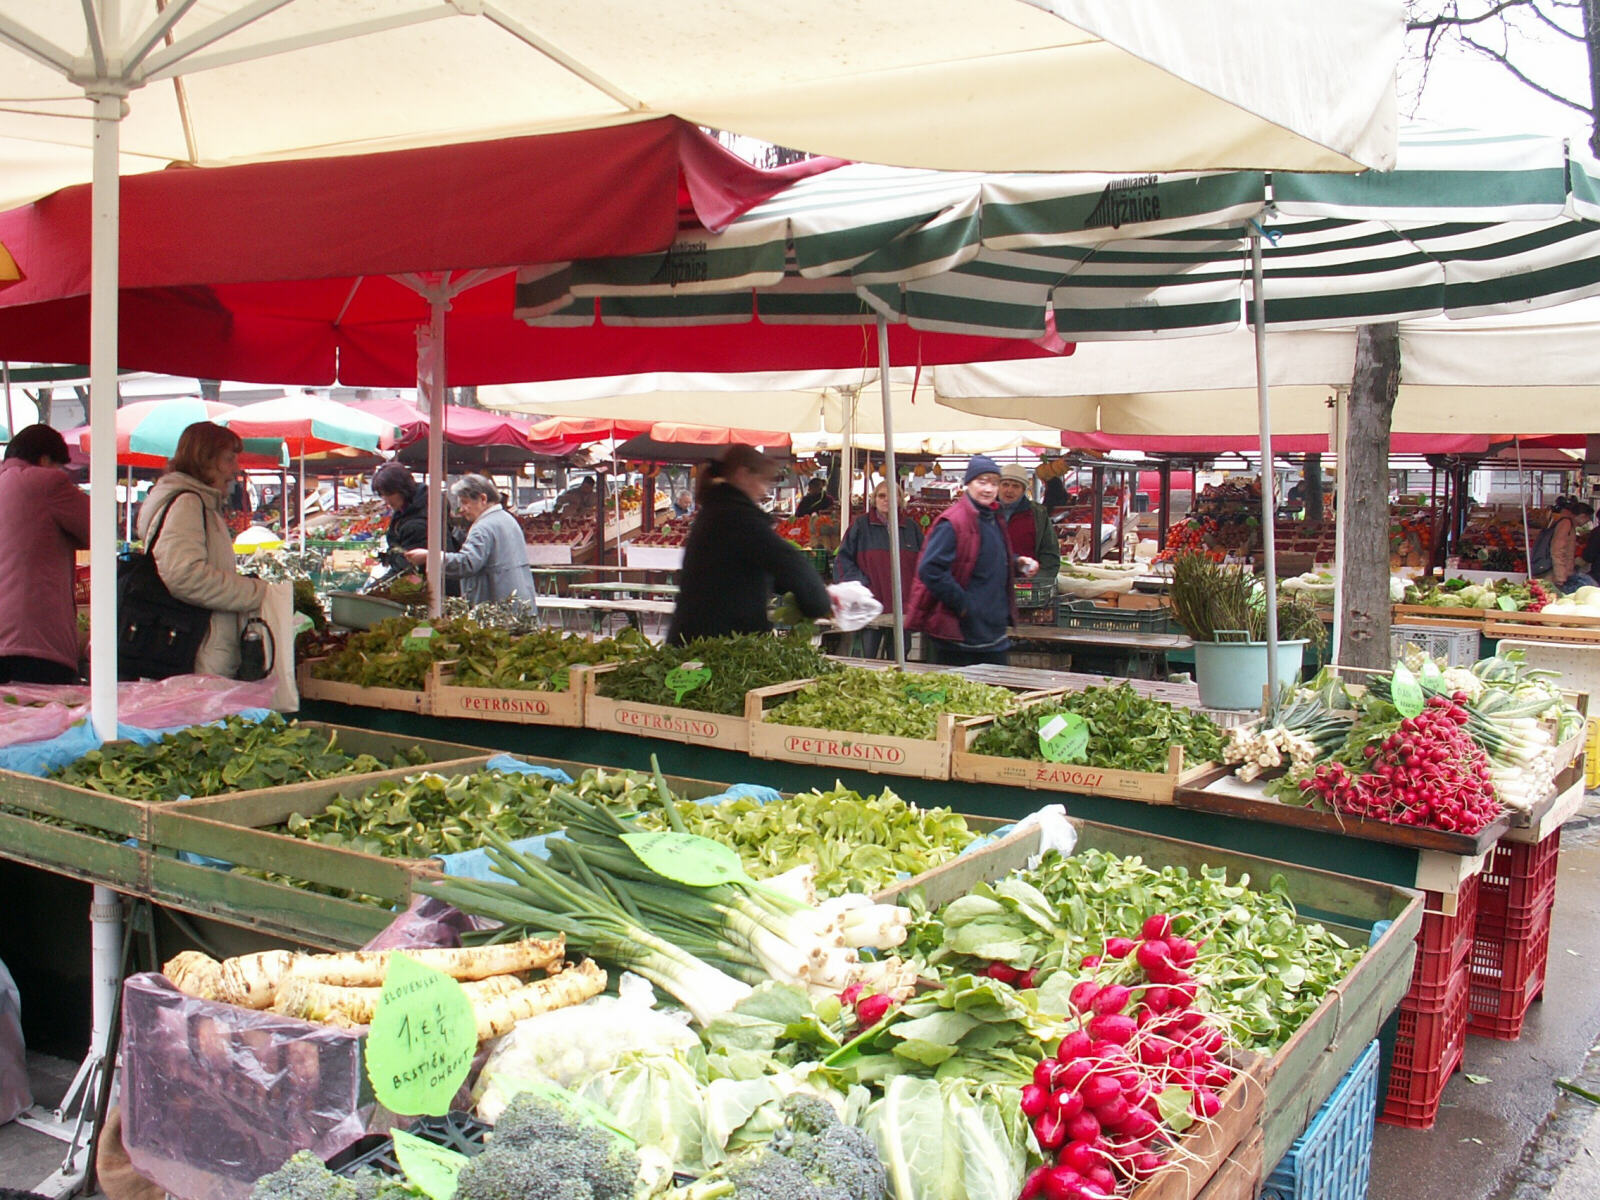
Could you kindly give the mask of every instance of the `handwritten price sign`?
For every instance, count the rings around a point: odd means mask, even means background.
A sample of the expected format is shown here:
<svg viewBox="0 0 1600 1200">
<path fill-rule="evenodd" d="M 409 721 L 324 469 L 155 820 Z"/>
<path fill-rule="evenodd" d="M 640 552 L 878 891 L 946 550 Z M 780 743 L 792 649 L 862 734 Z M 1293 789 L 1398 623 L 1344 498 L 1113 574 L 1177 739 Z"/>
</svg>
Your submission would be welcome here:
<svg viewBox="0 0 1600 1200">
<path fill-rule="evenodd" d="M 469 998 L 457 982 L 442 972 L 423 966 L 401 953 L 391 955 L 383 988 L 367 1038 L 366 1067 L 376 1098 L 394 1113 L 409 1115 L 444 1115 L 468 1073 L 477 1045 L 476 1023 Z"/>
</svg>

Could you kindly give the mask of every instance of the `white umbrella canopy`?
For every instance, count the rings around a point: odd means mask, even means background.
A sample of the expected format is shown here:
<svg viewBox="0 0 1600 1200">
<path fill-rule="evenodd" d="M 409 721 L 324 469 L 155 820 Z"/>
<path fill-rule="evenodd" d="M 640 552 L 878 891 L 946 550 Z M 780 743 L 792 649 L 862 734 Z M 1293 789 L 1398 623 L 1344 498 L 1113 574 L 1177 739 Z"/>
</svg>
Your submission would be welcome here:
<svg viewBox="0 0 1600 1200">
<path fill-rule="evenodd" d="M 1151 342 L 1080 343 L 1071 360 L 942 365 L 933 372 L 940 406 L 1001 419 L 1030 419 L 1067 430 L 1135 436 L 1176 435 L 1255 436 L 1257 429 L 1255 346 L 1249 330 L 1225 334 Z M 1396 434 L 1581 434 L 1595 432 L 1600 405 L 1600 299 L 1592 298 L 1543 309 L 1455 320 L 1430 318 L 1400 323 L 1401 384 L 1391 425 Z M 1351 328 L 1269 332 L 1266 359 L 1274 431 L 1291 435 L 1327 435 L 1336 394 L 1351 383 L 1356 335 Z"/>
<path fill-rule="evenodd" d="M 1243 166 L 1338 170 L 1389 163 L 1395 122 L 1394 76 L 1403 32 L 1399 0 L 1284 0 L 1266 9 L 1248 0 L 1148 0 L 1133 6 L 1074 0 L 679 0 L 670 6 L 611 0 L 554 6 L 543 0 L 0 0 L 0 70 L 10 98 L 0 119 L 1 205 L 20 202 L 88 178 L 85 80 L 104 74 L 130 99 L 121 139 L 121 174 L 158 169 L 170 163 L 214 164 L 428 145 L 606 125 L 669 113 L 778 144 L 863 161 L 964 169 L 1163 170 Z"/>
</svg>

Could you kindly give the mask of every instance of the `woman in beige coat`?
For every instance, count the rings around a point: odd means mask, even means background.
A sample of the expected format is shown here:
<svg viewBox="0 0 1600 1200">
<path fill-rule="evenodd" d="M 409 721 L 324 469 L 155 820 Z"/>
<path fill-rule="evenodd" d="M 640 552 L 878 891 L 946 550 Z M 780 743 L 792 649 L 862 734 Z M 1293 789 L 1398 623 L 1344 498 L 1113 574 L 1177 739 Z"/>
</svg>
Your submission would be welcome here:
<svg viewBox="0 0 1600 1200">
<path fill-rule="evenodd" d="M 183 431 L 166 473 L 156 482 L 139 515 L 139 532 L 147 547 L 158 521 L 162 521 L 153 554 L 160 577 L 175 598 L 212 611 L 210 627 L 197 655 L 193 673 L 233 677 L 240 663 L 240 634 L 247 616 L 260 609 L 269 586 L 262 580 L 238 574 L 232 536 L 222 513 L 222 496 L 237 474 L 242 441 L 234 432 L 210 422 L 199 422 Z"/>
</svg>

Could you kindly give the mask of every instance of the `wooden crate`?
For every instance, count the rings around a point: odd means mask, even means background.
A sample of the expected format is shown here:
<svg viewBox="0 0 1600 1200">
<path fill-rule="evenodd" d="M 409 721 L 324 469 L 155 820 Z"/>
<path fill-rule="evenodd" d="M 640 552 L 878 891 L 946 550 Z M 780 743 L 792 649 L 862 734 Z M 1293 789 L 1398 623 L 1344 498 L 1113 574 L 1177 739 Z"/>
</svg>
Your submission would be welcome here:
<svg viewBox="0 0 1600 1200">
<path fill-rule="evenodd" d="M 950 777 L 955 780 L 1078 794 L 1109 796 L 1155 804 L 1173 804 L 1175 788 L 1200 783 L 1220 770 L 1211 762 L 1186 763 L 1182 745 L 1170 746 L 1167 769 L 1164 773 L 1134 772 L 1098 767 L 975 754 L 967 749 L 994 720 L 990 716 L 957 720 L 952 735 Z"/>
<path fill-rule="evenodd" d="M 840 731 L 782 724 L 769 718 L 766 707 L 769 702 L 791 695 L 814 681 L 809 679 L 774 685 L 749 692 L 746 697 L 746 713 L 749 729 L 749 753 L 754 757 L 779 761 L 868 770 L 876 774 L 889 774 L 941 780 L 949 779 L 951 740 L 956 718 L 946 712 L 938 715 L 934 739 L 925 739 Z"/>
<path fill-rule="evenodd" d="M 312 668 L 324 659 L 311 659 L 297 664 L 296 683 L 302 700 L 321 700 L 349 705 L 414 713 L 431 713 L 429 690 L 413 691 L 401 689 L 370 687 L 313 678 Z"/>
<path fill-rule="evenodd" d="M 1266 1061 L 1257 1055 L 1247 1055 L 1236 1066 L 1236 1075 L 1219 1096 L 1222 1107 L 1211 1122 L 1197 1125 L 1180 1140 L 1167 1165 L 1135 1188 L 1129 1200 L 1197 1200 L 1201 1197 L 1253 1197 L 1254 1193 L 1239 1190 L 1249 1178 L 1249 1158 L 1255 1157 L 1254 1185 L 1260 1181 L 1260 1149 L 1263 1138 L 1262 1122 L 1266 1096 L 1260 1076 Z M 1237 1155 L 1236 1169 L 1229 1170 Z"/>
<path fill-rule="evenodd" d="M 454 685 L 454 674 L 450 664 L 434 665 L 429 691 L 433 716 L 576 728 L 584 727 L 585 692 L 581 676 L 589 668 L 575 667 L 570 669 L 568 687 L 565 691 L 460 687 Z"/>
<path fill-rule="evenodd" d="M 1347 977 L 1326 995 L 1316 1011 L 1264 1065 L 1260 1077 L 1267 1091 L 1263 1119 L 1265 1161 L 1279 1161 L 1410 988 L 1416 938 L 1422 924 L 1423 898 L 1414 890 L 1105 825 L 1075 820 L 1081 847 L 1140 857 L 1155 866 L 1185 866 L 1193 875 L 1203 866 L 1225 867 L 1232 878 L 1247 873 L 1258 889 L 1281 875 L 1289 897 L 1302 912 L 1317 913 L 1319 922 L 1353 945 L 1367 945 L 1375 922 L 1391 922 Z M 1015 833 L 887 890 L 880 899 L 892 899 L 918 888 L 931 908 L 968 894 L 978 882 L 993 881 L 1024 865 L 1040 849 L 1037 829 Z M 991 830 L 1003 824 L 993 818 L 967 817 L 973 828 Z"/>
<path fill-rule="evenodd" d="M 1472 608 L 1456 608 L 1402 603 L 1392 605 L 1392 617 L 1394 621 L 1402 623 L 1413 621 L 1449 623 L 1464 625 L 1480 625 L 1487 620 L 1506 615 L 1499 610 Z"/>
<path fill-rule="evenodd" d="M 1259 1195 L 1264 1175 L 1264 1130 L 1258 1128 L 1229 1154 L 1198 1196 L 1198 1200 L 1254 1200 Z"/>
<path fill-rule="evenodd" d="M 1497 639 L 1516 639 L 1589 645 L 1600 644 L 1600 625 L 1546 624 L 1529 624 L 1500 619 L 1492 619 L 1484 623 L 1483 632 L 1485 637 Z M 1500 614 L 1501 617 L 1509 618 L 1517 615 L 1538 616 L 1543 614 Z"/>
<path fill-rule="evenodd" d="M 605 674 L 617 668 L 608 664 L 584 672 L 582 698 L 585 728 L 621 733 L 742 752 L 749 751 L 749 724 L 745 714 L 727 715 L 683 708 L 613 700 L 598 693 L 598 686 Z"/>
<path fill-rule="evenodd" d="M 149 822 L 147 805 L 29 775 L 0 770 L 0 857 L 39 867 L 92 884 L 100 884 L 128 894 L 143 894 L 149 882 Z M 40 818 L 55 818 L 85 828 L 73 829 L 46 823 Z"/>
<path fill-rule="evenodd" d="M 438 861 L 391 858 L 326 845 L 273 830 L 293 813 L 316 814 L 339 796 L 357 795 L 394 776 L 390 773 L 319 781 L 292 787 L 183 802 L 156 808 L 151 815 L 153 837 L 159 849 L 152 868 L 155 894 L 162 902 L 325 947 L 343 949 L 361 945 L 393 919 L 391 909 L 313 892 L 283 881 L 261 879 L 180 861 L 172 853 L 183 850 L 248 868 L 267 870 L 294 879 L 380 897 L 403 909 L 411 900 L 416 880 L 439 875 Z M 429 770 L 448 777 L 484 770 L 491 755 L 486 751 L 477 757 L 408 769 L 407 776 Z M 696 798 L 722 793 L 725 785 L 667 775 L 668 786 L 681 795 Z M 560 768 L 576 779 L 594 764 L 520 756 L 527 763 Z"/>
</svg>

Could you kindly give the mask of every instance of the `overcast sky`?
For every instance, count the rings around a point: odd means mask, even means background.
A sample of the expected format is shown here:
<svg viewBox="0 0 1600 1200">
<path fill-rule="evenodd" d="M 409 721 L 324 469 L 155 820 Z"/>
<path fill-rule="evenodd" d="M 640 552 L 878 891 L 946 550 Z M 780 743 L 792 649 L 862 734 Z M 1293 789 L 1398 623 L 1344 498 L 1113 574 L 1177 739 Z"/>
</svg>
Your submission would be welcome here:
<svg viewBox="0 0 1600 1200">
<path fill-rule="evenodd" d="M 1585 115 L 1543 98 L 1501 66 L 1456 43 L 1446 43 L 1430 69 L 1418 104 L 1416 93 L 1421 72 L 1416 60 L 1405 61 L 1401 67 L 1400 100 L 1402 120 L 1414 116 L 1436 123 L 1492 130 L 1553 133 L 1584 141 L 1589 137 L 1589 123 Z M 1523 32 L 1512 30 L 1511 55 L 1521 70 L 1544 86 L 1580 102 L 1588 102 L 1587 63 L 1583 46 L 1533 25 Z M 1420 52 L 1420 43 L 1407 49 Z"/>
</svg>

